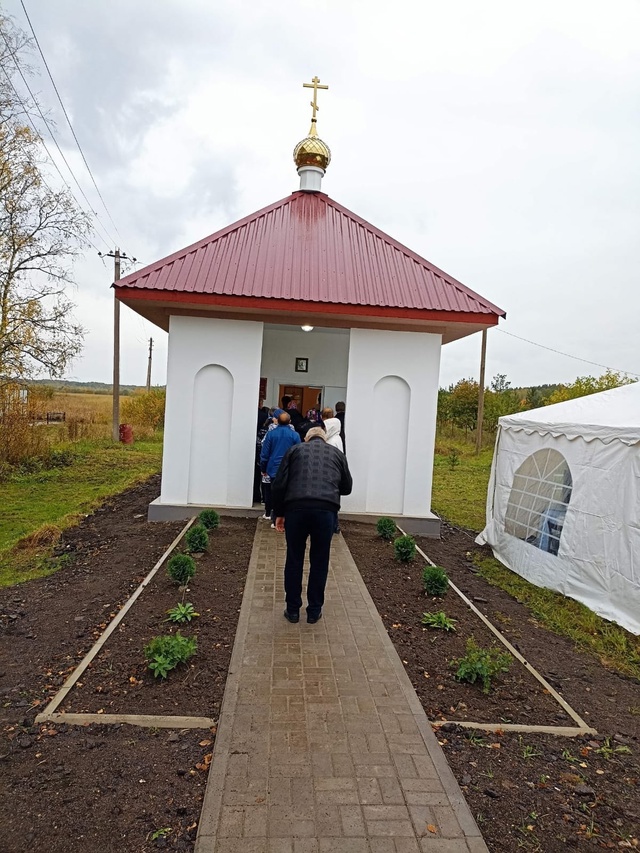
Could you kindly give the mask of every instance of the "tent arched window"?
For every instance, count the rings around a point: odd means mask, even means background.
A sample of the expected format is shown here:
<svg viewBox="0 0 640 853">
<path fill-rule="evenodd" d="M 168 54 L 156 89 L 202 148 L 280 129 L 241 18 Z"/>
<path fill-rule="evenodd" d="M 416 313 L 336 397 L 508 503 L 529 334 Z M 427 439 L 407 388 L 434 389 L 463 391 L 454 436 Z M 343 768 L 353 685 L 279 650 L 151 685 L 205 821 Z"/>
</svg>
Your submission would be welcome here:
<svg viewBox="0 0 640 853">
<path fill-rule="evenodd" d="M 525 459 L 515 473 L 505 516 L 505 528 L 506 532 L 546 552 L 557 556 L 567 508 L 571 499 L 572 479 L 569 467 L 563 455 L 554 449 L 545 448 L 537 451 Z"/>
</svg>

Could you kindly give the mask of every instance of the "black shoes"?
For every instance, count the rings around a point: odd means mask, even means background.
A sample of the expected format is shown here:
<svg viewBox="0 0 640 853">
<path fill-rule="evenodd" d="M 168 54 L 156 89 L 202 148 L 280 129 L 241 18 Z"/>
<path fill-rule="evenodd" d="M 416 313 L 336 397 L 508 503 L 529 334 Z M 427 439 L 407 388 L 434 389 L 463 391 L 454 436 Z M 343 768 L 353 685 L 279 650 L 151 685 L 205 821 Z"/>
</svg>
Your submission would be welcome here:
<svg viewBox="0 0 640 853">
<path fill-rule="evenodd" d="M 284 614 L 284 618 L 291 623 L 299 623 L 299 611 L 292 612 L 285 608 Z"/>
<path fill-rule="evenodd" d="M 285 609 L 284 614 L 284 618 L 291 623 L 294 624 L 299 622 L 299 611 L 290 611 L 287 609 Z M 318 622 L 322 617 L 322 611 L 317 615 L 307 615 L 307 624 L 314 624 Z"/>
</svg>

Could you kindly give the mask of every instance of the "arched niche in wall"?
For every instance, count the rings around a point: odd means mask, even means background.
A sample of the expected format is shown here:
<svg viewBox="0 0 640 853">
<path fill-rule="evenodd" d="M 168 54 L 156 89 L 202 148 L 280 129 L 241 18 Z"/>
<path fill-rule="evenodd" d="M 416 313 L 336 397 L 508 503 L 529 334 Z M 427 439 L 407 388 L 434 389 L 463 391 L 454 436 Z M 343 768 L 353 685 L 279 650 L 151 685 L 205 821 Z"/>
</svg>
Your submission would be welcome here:
<svg viewBox="0 0 640 853">
<path fill-rule="evenodd" d="M 572 476 L 567 462 L 561 453 L 551 448 L 543 448 L 528 456 L 515 472 L 505 516 L 505 528 L 506 532 L 546 552 L 557 556 L 567 508 L 571 499 L 572 487 Z"/>
<path fill-rule="evenodd" d="M 234 379 L 228 369 L 220 365 L 212 364 L 201 368 L 195 376 L 194 387 L 191 444 L 189 466 L 188 502 L 196 504 L 225 504 L 227 499 L 229 452 L 234 391 Z"/>
<path fill-rule="evenodd" d="M 408 435 L 411 400 L 411 389 L 405 380 L 395 374 L 381 378 L 374 387 L 371 416 L 361 429 L 370 431 L 370 450 L 366 508 L 368 512 L 399 514 L 403 513 L 408 445 Z"/>
</svg>

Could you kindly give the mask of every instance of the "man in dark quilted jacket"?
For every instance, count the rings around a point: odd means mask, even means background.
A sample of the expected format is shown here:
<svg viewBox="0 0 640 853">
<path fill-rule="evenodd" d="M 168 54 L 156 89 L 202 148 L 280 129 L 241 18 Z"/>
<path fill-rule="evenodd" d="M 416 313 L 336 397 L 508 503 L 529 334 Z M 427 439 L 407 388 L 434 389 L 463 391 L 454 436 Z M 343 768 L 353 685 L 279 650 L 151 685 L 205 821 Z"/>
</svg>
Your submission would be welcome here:
<svg viewBox="0 0 640 853">
<path fill-rule="evenodd" d="M 345 455 L 338 449 L 326 443 L 323 427 L 314 427 L 309 430 L 303 443 L 290 448 L 283 458 L 272 486 L 272 498 L 277 530 L 286 534 L 287 552 L 284 574 L 286 608 L 283 616 L 292 623 L 299 622 L 299 612 L 302 605 L 302 588 L 303 566 L 307 540 L 310 539 L 310 568 L 307 589 L 307 623 L 314 624 L 321 618 L 328 570 L 331 542 L 340 505 L 340 496 L 351 494 L 352 480 Z"/>
</svg>

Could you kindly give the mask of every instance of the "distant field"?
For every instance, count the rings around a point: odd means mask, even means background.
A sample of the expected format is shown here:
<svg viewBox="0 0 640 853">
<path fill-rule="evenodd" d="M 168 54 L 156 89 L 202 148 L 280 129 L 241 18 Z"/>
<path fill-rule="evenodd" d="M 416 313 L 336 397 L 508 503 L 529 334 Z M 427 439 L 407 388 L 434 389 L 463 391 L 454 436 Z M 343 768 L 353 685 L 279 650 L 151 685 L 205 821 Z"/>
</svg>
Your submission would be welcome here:
<svg viewBox="0 0 640 853">
<path fill-rule="evenodd" d="M 112 409 L 112 397 L 108 395 L 74 393 L 70 394 L 55 393 L 52 399 L 45 401 L 47 411 L 64 411 L 67 418 L 84 418 L 91 417 L 96 422 L 110 422 Z"/>
</svg>

